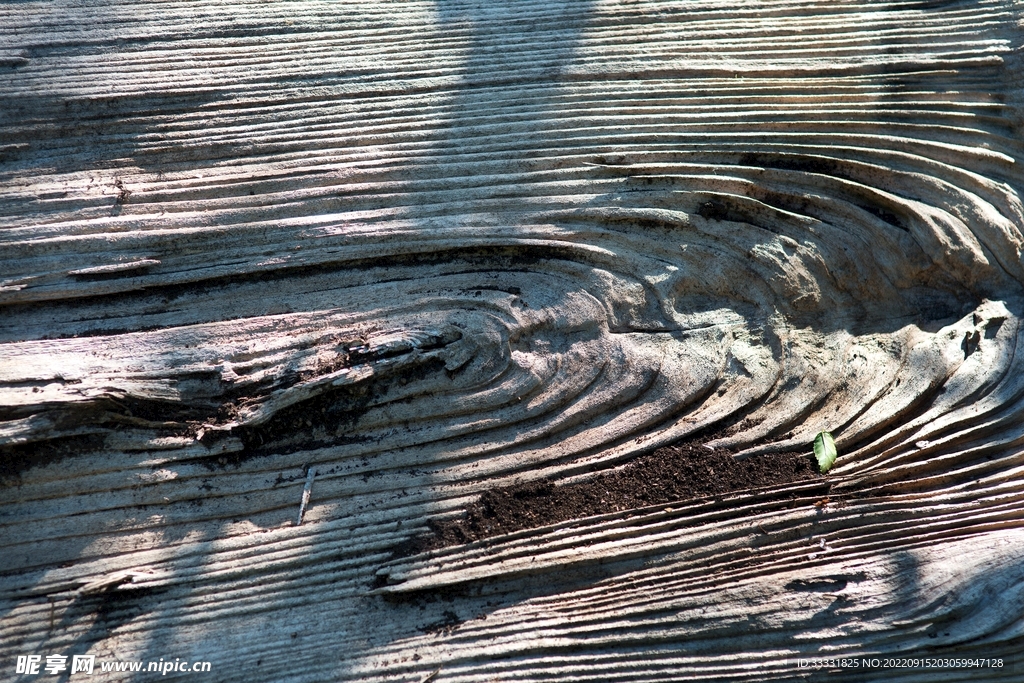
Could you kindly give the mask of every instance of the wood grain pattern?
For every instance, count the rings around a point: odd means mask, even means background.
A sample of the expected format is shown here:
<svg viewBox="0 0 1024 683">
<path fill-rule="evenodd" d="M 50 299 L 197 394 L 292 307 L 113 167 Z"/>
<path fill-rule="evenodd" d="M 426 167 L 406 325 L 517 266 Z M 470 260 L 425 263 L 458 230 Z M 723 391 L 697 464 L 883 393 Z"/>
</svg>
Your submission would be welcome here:
<svg viewBox="0 0 1024 683">
<path fill-rule="evenodd" d="M 797 666 L 801 657 L 1000 657 L 1002 668 L 843 670 L 829 680 L 1015 681 L 1024 676 L 1024 479 L 1022 312 L 1021 40 L 1024 5 L 1017 0 L 867 2 L 862 0 L 467 2 L 0 2 L 0 540 L 0 677 L 12 676 L 16 654 L 95 654 L 101 659 L 211 661 L 213 681 L 795 680 L 823 675 Z M 489 487 L 554 475 L 567 481 L 723 424 L 733 426 L 717 443 L 752 455 L 807 447 L 820 429 L 833 431 L 841 454 L 829 480 L 587 518 L 399 559 L 393 549 Z M 317 471 L 301 526 L 295 525 L 309 467 Z"/>
</svg>

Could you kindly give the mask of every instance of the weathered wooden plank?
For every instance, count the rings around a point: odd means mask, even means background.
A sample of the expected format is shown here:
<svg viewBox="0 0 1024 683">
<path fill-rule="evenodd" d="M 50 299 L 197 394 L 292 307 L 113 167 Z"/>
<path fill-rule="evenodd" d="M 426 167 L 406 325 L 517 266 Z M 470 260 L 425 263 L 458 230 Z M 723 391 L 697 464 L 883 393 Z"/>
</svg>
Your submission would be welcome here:
<svg viewBox="0 0 1024 683">
<path fill-rule="evenodd" d="M 216 681 L 793 680 L 822 675 L 801 658 L 990 658 L 1002 667 L 852 668 L 828 673 L 838 680 L 1021 680 L 1024 360 L 1021 356 L 1022 268 L 1020 2 L 616 1 L 477 3 L 0 3 L 0 540 L 0 668 L 12 677 L 17 655 L 95 654 L 99 661 L 209 661 Z M 820 429 L 835 432 L 841 455 L 828 479 L 592 516 L 400 558 L 394 550 L 493 486 L 538 479 L 581 480 L 674 441 L 727 426 L 712 445 L 739 448 L 739 457 L 806 447 Z"/>
</svg>

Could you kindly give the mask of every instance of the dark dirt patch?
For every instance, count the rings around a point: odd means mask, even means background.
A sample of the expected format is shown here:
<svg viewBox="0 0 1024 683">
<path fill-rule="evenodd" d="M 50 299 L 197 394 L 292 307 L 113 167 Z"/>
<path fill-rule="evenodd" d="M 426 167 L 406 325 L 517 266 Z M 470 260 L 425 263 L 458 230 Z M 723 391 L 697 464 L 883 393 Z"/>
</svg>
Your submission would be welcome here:
<svg viewBox="0 0 1024 683">
<path fill-rule="evenodd" d="M 397 554 L 410 554 L 573 519 L 689 499 L 721 495 L 738 490 L 773 486 L 821 477 L 810 453 L 776 453 L 735 460 L 732 452 L 725 449 L 710 450 L 703 445 L 707 439 L 661 449 L 636 459 L 618 471 L 598 475 L 586 481 L 560 485 L 550 479 L 489 490 L 467 508 L 464 515 L 456 519 L 430 523 L 431 534 L 414 539 Z"/>
</svg>

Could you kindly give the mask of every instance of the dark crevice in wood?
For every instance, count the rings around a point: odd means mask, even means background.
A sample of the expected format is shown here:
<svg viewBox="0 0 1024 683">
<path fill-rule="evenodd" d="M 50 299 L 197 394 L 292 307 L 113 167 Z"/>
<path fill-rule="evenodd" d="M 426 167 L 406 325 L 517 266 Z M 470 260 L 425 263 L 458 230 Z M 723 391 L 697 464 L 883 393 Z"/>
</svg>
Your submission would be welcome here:
<svg viewBox="0 0 1024 683">
<path fill-rule="evenodd" d="M 403 380 L 407 382 L 425 378 L 444 369 L 444 359 L 436 357 L 425 357 L 420 361 L 405 369 L 401 373 L 366 382 L 332 388 L 316 396 L 281 410 L 265 422 L 249 425 L 243 423 L 227 432 L 202 439 L 211 446 L 221 439 L 230 436 L 240 439 L 244 447 L 241 451 L 226 454 L 218 453 L 194 460 L 212 468 L 229 464 L 236 465 L 254 457 L 273 454 L 285 454 L 343 444 L 364 442 L 368 437 L 356 435 L 354 428 L 360 417 L 384 400 L 392 384 Z"/>
<path fill-rule="evenodd" d="M 0 447 L 0 486 L 9 486 L 18 484 L 22 473 L 31 468 L 58 462 L 66 458 L 101 449 L 106 439 L 107 433 L 94 433 L 56 438 L 41 442 L 33 442 Z"/>
</svg>

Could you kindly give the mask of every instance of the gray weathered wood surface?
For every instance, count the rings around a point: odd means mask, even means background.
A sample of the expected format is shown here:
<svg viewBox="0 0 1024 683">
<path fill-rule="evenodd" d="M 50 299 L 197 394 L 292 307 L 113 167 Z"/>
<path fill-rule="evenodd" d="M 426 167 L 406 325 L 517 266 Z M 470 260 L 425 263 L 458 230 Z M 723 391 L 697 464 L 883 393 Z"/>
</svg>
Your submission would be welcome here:
<svg viewBox="0 0 1024 683">
<path fill-rule="evenodd" d="M 824 674 L 797 667 L 800 657 L 1001 657 L 1002 669 L 845 669 L 828 680 L 1024 681 L 1024 398 L 1021 158 L 1024 4 L 1017 0 L 868 2 L 864 0 L 477 2 L 75 2 L 0 0 L 0 545 L 0 679 L 13 678 L 16 655 L 94 653 L 99 660 L 209 660 L 212 674 L 168 674 L 167 681 L 788 680 Z M 583 519 L 394 561 L 392 549 L 488 487 L 552 475 L 577 478 L 717 424 L 738 425 L 721 443 L 754 452 L 805 448 L 819 429 L 834 431 L 842 454 L 829 481 Z M 295 526 L 309 467 L 316 469 L 302 525 Z"/>
</svg>

